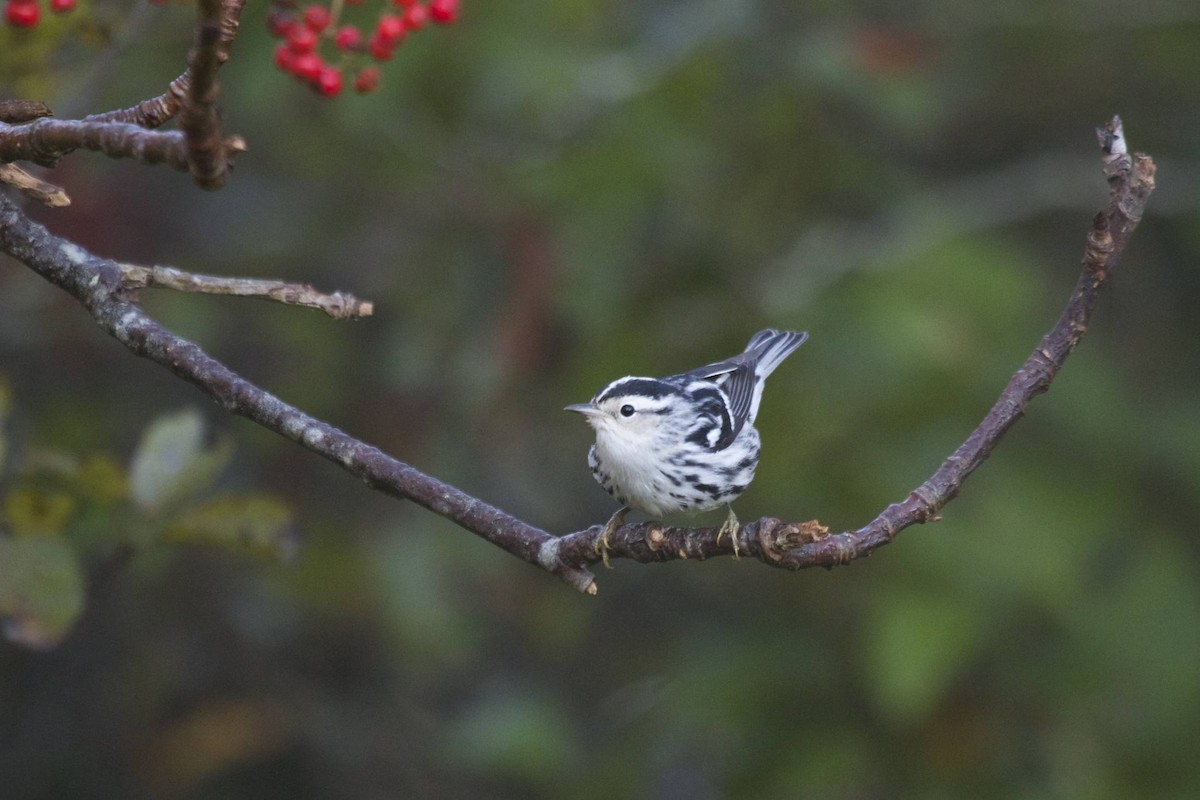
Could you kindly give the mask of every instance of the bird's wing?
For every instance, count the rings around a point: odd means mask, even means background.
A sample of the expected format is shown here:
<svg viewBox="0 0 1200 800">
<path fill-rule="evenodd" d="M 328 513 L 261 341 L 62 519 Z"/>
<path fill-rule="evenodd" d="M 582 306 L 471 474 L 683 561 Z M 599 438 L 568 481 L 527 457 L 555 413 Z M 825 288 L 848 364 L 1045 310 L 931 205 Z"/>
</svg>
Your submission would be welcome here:
<svg viewBox="0 0 1200 800">
<path fill-rule="evenodd" d="M 752 422 L 757 413 L 763 382 L 778 364 L 806 340 L 808 333 L 767 329 L 754 334 L 743 352 L 728 359 L 701 367 L 685 374 L 691 378 L 713 380 L 728 398 L 728 407 L 732 424 L 730 431 L 717 442 L 716 449 L 722 449 L 732 442 L 747 422 Z"/>
<path fill-rule="evenodd" d="M 714 447 L 718 450 L 725 448 L 734 440 L 748 419 L 754 393 L 756 359 L 753 353 L 743 353 L 731 358 L 690 371 L 687 375 L 694 379 L 706 379 L 712 381 L 718 385 L 727 399 L 731 426 L 717 442 Z"/>
</svg>

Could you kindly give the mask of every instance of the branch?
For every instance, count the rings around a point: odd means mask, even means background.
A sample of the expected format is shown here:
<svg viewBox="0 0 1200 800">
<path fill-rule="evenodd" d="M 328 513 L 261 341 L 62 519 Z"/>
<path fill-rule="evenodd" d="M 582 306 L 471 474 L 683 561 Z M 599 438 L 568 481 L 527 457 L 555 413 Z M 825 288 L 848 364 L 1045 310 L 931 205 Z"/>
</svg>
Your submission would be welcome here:
<svg viewBox="0 0 1200 800">
<path fill-rule="evenodd" d="M 15 165 L 6 163 L 0 163 L 0 183 L 9 184 L 24 194 L 50 207 L 64 207 L 70 205 L 70 198 L 62 188 L 40 180 Z"/>
<path fill-rule="evenodd" d="M 91 150 L 116 158 L 132 158 L 146 164 L 165 163 L 181 171 L 189 169 L 184 134 L 173 131 L 153 131 L 129 124 L 41 118 L 29 123 L 17 126 L 0 122 L 0 162 L 27 160 L 43 166 L 54 166 L 61 157 L 77 149 Z M 247 149 L 243 139 L 232 135 L 222 142 L 227 158 Z"/>
<path fill-rule="evenodd" d="M 0 196 L 0 247 L 81 301 L 99 325 L 136 354 L 163 365 L 228 409 L 292 440 L 341 466 L 377 490 L 416 502 L 528 562 L 557 575 L 580 590 L 594 593 L 597 587 L 587 566 L 601 559 L 594 549 L 601 532 L 600 525 L 557 538 L 424 473 L 333 427 L 307 415 L 241 378 L 194 344 L 161 327 L 125 297 L 121 266 L 53 235 L 24 216 L 14 204 Z M 790 569 L 843 564 L 874 551 L 910 525 L 939 519 L 937 512 L 956 495 L 967 477 L 985 460 L 1002 435 L 1021 416 L 1030 400 L 1044 391 L 1085 332 L 1099 290 L 1106 283 L 1137 224 L 1154 185 L 1154 164 L 1146 155 L 1128 156 L 1119 119 L 1100 132 L 1110 190 L 1109 206 L 1094 219 L 1085 250 L 1082 274 L 1061 318 L 1012 379 L 981 424 L 929 480 L 860 529 L 831 535 L 815 521 L 794 524 L 767 517 L 739 528 L 736 549 L 769 565 Z M 647 562 L 734 554 L 734 542 L 717 542 L 715 528 L 683 529 L 645 523 L 620 527 L 612 537 L 609 555 Z"/>
<path fill-rule="evenodd" d="M 321 293 L 309 285 L 272 280 L 215 276 L 190 273 L 170 267 L 156 266 L 148 267 L 118 262 L 114 262 L 121 272 L 121 286 L 126 289 L 163 288 L 186 292 L 263 298 L 286 304 L 319 309 L 335 319 L 369 316 L 373 313 L 373 303 L 360 300 L 345 292 Z"/>
<path fill-rule="evenodd" d="M 177 169 L 190 171 L 197 185 L 210 190 L 223 186 L 232 156 L 247 149 L 243 138 L 236 136 L 222 138 L 217 109 L 216 69 L 228 58 L 228 51 L 237 32 L 243 0 L 201 0 L 189 70 L 170 84 L 166 93 L 127 109 L 89 116 L 81 120 L 59 120 L 48 118 L 50 112 L 43 104 L 26 101 L 10 101 L 0 104 L 0 164 L 24 159 L 45 166 L 53 166 L 64 156 L 79 148 L 100 152 L 115 158 L 132 158 L 147 164 L 165 163 Z M 151 131 L 180 112 L 182 133 Z"/>
<path fill-rule="evenodd" d="M 115 122 L 132 124 L 149 129 L 159 127 L 172 119 L 179 113 L 190 90 L 191 67 L 170 83 L 163 94 L 141 102 L 132 107 L 91 115 L 83 119 L 88 122 Z M 247 0 L 223 0 L 220 18 L 220 35 L 217 45 L 216 59 L 219 65 L 225 63 L 230 49 L 238 31 L 241 12 Z"/>
<path fill-rule="evenodd" d="M 0 100 L 0 122 L 15 124 L 27 122 L 41 117 L 50 116 L 52 112 L 46 105 L 38 101 L 15 100 Z"/>
<path fill-rule="evenodd" d="M 1024 414 L 1029 401 L 1045 391 L 1086 332 L 1099 291 L 1106 284 L 1139 221 L 1154 185 L 1155 166 L 1149 155 L 1128 155 L 1120 118 L 1114 117 L 1106 127 L 1098 130 L 1110 192 L 1107 208 L 1094 217 L 1085 247 L 1080 278 L 1058 321 L 1012 378 L 982 422 L 933 475 L 901 501 L 887 507 L 871 522 L 856 530 L 829 535 L 815 522 L 785 523 L 770 517 L 742 526 L 737 537 L 737 550 L 773 566 L 794 570 L 814 566 L 831 567 L 848 563 L 891 542 L 900 531 L 914 524 L 941 520 L 937 512 L 956 496 L 967 477 L 984 462 L 1005 432 Z M 734 542 L 716 542 L 717 528 L 693 529 L 664 528 L 652 522 L 622 526 L 610 539 L 609 557 L 624 557 L 643 562 L 734 554 Z M 602 529 L 600 525 L 562 537 L 558 544 L 558 557 L 569 564 L 590 564 L 601 559 L 594 549 Z"/>
<path fill-rule="evenodd" d="M 456 523 L 518 557 L 549 570 L 582 591 L 595 592 L 594 578 L 588 570 L 556 562 L 541 561 L 543 546 L 554 538 L 548 533 L 511 516 L 458 489 L 437 480 L 326 423 L 309 416 L 249 382 L 189 341 L 163 328 L 124 296 L 121 267 L 51 233 L 44 227 L 27 218 L 15 204 L 0 195 L 0 248 L 82 302 L 100 327 L 136 354 L 163 366 L 198 388 L 225 408 L 283 436 L 332 461 L 377 490 L 412 501 Z"/>
<path fill-rule="evenodd" d="M 216 105 L 219 94 L 216 73 L 221 63 L 221 0 L 200 0 L 198 6 L 199 18 L 196 25 L 194 46 L 189 56 L 189 73 L 188 92 L 180 116 L 180 128 L 184 131 L 190 173 L 198 186 L 205 189 L 217 189 L 224 185 L 227 175 L 228 165 Z"/>
</svg>

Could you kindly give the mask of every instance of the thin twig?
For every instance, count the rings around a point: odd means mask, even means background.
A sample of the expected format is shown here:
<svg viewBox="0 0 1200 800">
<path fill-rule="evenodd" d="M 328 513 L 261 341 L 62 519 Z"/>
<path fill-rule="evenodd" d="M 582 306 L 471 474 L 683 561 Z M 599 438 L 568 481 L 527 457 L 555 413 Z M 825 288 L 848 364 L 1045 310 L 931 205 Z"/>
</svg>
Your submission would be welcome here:
<svg viewBox="0 0 1200 800">
<path fill-rule="evenodd" d="M 52 115 L 51 111 L 45 104 L 38 101 L 12 99 L 14 100 L 0 100 L 0 121 L 12 124 L 17 124 Z"/>
<path fill-rule="evenodd" d="M 360 300 L 346 292 L 323 293 L 308 285 L 265 279 L 256 279 L 206 275 L 186 272 L 172 267 L 158 266 L 144 266 L 114 262 L 121 271 L 121 284 L 125 289 L 164 288 L 185 292 L 264 298 L 286 304 L 318 309 L 336 319 L 370 316 L 373 312 L 373 302 Z"/>
<path fill-rule="evenodd" d="M 0 163 L 0 183 L 11 185 L 23 194 L 50 207 L 64 207 L 70 205 L 70 198 L 62 188 L 40 180 L 14 164 Z"/>
</svg>

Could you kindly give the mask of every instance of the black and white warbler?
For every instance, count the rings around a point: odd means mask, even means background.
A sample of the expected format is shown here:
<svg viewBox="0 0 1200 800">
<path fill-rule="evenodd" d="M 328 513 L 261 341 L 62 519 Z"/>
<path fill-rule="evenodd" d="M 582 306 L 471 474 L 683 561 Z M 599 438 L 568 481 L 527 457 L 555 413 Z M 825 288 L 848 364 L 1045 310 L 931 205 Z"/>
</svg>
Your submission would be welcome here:
<svg viewBox="0 0 1200 800">
<path fill-rule="evenodd" d="M 629 510 L 637 510 L 657 519 L 675 512 L 700 512 L 727 505 L 743 493 L 753 479 L 760 453 L 760 436 L 752 424 L 758 412 L 765 379 L 789 355 L 805 341 L 808 333 L 765 329 L 752 336 L 742 354 L 677 375 L 661 378 L 626 376 L 609 383 L 587 403 L 569 405 L 565 409 L 583 414 L 596 431 L 596 441 L 589 451 L 588 462 L 596 481 L 623 506 L 607 523 L 596 549 L 606 551 L 610 534 L 620 526 Z M 738 521 L 730 505 L 728 515 L 718 534 L 717 541 L 727 534 L 732 537 L 736 556 Z"/>
</svg>

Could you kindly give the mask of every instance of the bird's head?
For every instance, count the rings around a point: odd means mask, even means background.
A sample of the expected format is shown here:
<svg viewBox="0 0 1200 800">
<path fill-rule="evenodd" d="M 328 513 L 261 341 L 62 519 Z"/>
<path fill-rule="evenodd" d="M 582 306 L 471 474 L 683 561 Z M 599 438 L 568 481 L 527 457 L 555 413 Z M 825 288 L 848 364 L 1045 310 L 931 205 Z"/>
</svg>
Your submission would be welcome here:
<svg viewBox="0 0 1200 800">
<path fill-rule="evenodd" d="M 632 376 L 619 379 L 606 386 L 589 402 L 566 406 L 565 410 L 581 413 L 597 432 L 598 441 L 606 439 L 631 445 L 651 445 L 664 429 L 670 426 L 673 413 L 680 409 L 681 393 L 678 388 L 662 380 Z"/>
</svg>

